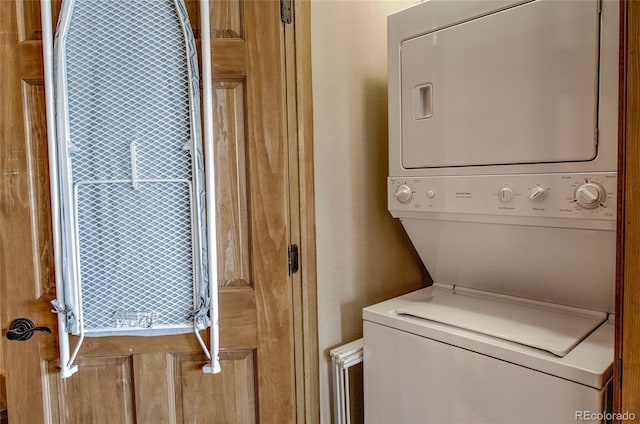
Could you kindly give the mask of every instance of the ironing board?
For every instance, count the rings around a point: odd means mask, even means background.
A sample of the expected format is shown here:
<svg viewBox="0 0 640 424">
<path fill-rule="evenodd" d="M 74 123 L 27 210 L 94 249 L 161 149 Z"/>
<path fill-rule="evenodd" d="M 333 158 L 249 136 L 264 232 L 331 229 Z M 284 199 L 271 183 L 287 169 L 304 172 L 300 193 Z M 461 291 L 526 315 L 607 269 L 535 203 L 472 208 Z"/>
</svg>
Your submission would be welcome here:
<svg viewBox="0 0 640 424">
<path fill-rule="evenodd" d="M 206 175 L 203 161 L 198 68 L 196 46 L 183 0 L 134 1 L 64 0 L 53 47 L 53 65 L 45 47 L 45 70 L 49 59 L 48 99 L 55 98 L 55 126 L 54 153 L 57 157 L 53 180 L 60 212 L 54 219 L 59 235 L 60 282 L 63 288 L 53 306 L 64 325 L 58 331 L 80 336 L 74 352 L 60 351 L 64 377 L 76 372 L 72 364 L 85 336 L 141 335 L 148 336 L 194 332 L 208 357 L 212 356 L 198 332 L 214 324 L 215 352 L 208 372 L 217 372 L 217 309 L 215 243 L 215 208 L 205 192 L 205 182 L 213 198 L 212 179 Z M 203 62 L 205 89 L 205 109 L 210 109 L 210 57 Z M 44 22 L 51 5 L 45 0 L 43 6 L 43 43 L 46 44 Z M 205 119 L 205 137 L 211 138 L 210 112 Z M 203 25 L 203 47 L 208 45 L 208 20 Z M 208 153 L 207 172 L 213 173 L 212 155 Z"/>
</svg>

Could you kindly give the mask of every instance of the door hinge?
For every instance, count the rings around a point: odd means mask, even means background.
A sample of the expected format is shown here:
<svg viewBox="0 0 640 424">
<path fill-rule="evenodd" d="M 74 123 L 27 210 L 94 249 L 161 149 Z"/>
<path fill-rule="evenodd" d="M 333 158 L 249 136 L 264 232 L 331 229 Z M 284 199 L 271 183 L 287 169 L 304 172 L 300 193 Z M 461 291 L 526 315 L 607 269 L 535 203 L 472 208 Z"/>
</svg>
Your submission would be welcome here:
<svg viewBox="0 0 640 424">
<path fill-rule="evenodd" d="M 288 274 L 291 275 L 299 271 L 299 263 L 298 246 L 295 244 L 291 244 L 288 249 Z"/>
<path fill-rule="evenodd" d="M 622 390 L 623 386 L 623 362 L 621 358 L 619 358 L 618 363 L 618 371 L 619 389 Z"/>
<path fill-rule="evenodd" d="M 291 0 L 280 0 L 280 5 L 281 21 L 286 24 L 291 24 L 292 20 L 292 5 Z"/>
</svg>

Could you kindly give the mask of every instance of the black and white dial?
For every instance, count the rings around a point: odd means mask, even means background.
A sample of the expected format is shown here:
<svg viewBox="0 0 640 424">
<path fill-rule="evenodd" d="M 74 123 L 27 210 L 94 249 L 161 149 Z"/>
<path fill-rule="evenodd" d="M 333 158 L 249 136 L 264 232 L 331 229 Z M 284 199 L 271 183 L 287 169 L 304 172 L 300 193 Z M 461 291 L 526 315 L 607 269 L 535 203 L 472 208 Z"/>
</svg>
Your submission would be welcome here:
<svg viewBox="0 0 640 424">
<path fill-rule="evenodd" d="M 599 183 L 589 182 L 579 186 L 574 193 L 574 197 L 577 203 L 582 207 L 586 209 L 594 209 L 600 206 L 606 200 L 606 190 Z"/>
<path fill-rule="evenodd" d="M 413 196 L 412 188 L 405 184 L 401 184 L 403 185 L 398 186 L 394 194 L 395 197 L 400 203 L 405 204 L 409 203 L 412 200 Z"/>
</svg>

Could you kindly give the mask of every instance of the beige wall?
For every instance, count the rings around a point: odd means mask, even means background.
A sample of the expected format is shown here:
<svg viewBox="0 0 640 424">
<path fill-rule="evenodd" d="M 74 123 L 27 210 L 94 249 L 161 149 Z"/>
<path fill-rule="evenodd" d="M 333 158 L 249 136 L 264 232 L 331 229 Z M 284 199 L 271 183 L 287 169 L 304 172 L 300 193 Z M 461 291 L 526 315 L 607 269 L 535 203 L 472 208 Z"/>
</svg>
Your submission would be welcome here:
<svg viewBox="0 0 640 424">
<path fill-rule="evenodd" d="M 419 1 L 371 1 L 359 0 L 337 1 L 317 0 L 312 2 L 311 15 L 314 128 L 314 154 L 316 205 L 321 411 L 321 423 L 329 423 L 331 419 L 330 402 L 329 349 L 362 336 L 361 308 L 418 288 L 422 277 L 418 259 L 398 222 L 389 215 L 386 208 L 387 147 L 387 84 L 386 15 Z"/>
</svg>

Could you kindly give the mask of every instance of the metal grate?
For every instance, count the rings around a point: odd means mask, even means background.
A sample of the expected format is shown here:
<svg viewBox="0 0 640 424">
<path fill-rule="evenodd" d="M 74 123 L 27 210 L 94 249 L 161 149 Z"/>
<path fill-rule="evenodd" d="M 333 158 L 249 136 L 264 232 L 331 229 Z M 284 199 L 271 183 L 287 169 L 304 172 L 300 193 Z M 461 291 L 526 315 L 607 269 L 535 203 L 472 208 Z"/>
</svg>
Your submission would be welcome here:
<svg viewBox="0 0 640 424">
<path fill-rule="evenodd" d="M 73 180 L 77 181 L 131 178 L 130 143 L 136 142 L 138 178 L 142 179 L 165 178 L 190 178 L 191 173 L 189 152 L 181 148 L 190 140 L 189 85 L 186 61 L 187 55 L 185 41 L 173 1 L 90 1 L 76 0 L 66 45 L 66 57 L 70 141 L 79 151 L 72 156 Z"/>
<path fill-rule="evenodd" d="M 132 189 L 130 184 L 88 184 L 78 186 L 78 206 L 80 265 L 82 279 L 84 322 L 88 334 L 94 329 L 131 326 L 115 322 L 122 312 L 154 313 L 153 326 L 184 325 L 191 329 L 189 317 L 193 308 L 193 268 L 189 201 L 190 191 L 188 183 L 142 183 L 137 190 Z"/>
<path fill-rule="evenodd" d="M 68 185 L 62 214 L 67 217 L 67 260 L 72 263 L 67 274 L 76 280 L 80 325 L 87 335 L 130 334 L 160 334 L 193 330 L 194 315 L 201 324 L 208 324 L 200 309 L 208 304 L 205 255 L 206 243 L 204 216 L 204 172 L 201 161 L 198 79 L 195 45 L 182 2 L 169 0 L 97 1 L 73 0 L 66 33 L 57 40 L 58 107 L 63 107 L 62 133 L 66 135 L 66 179 Z"/>
</svg>

